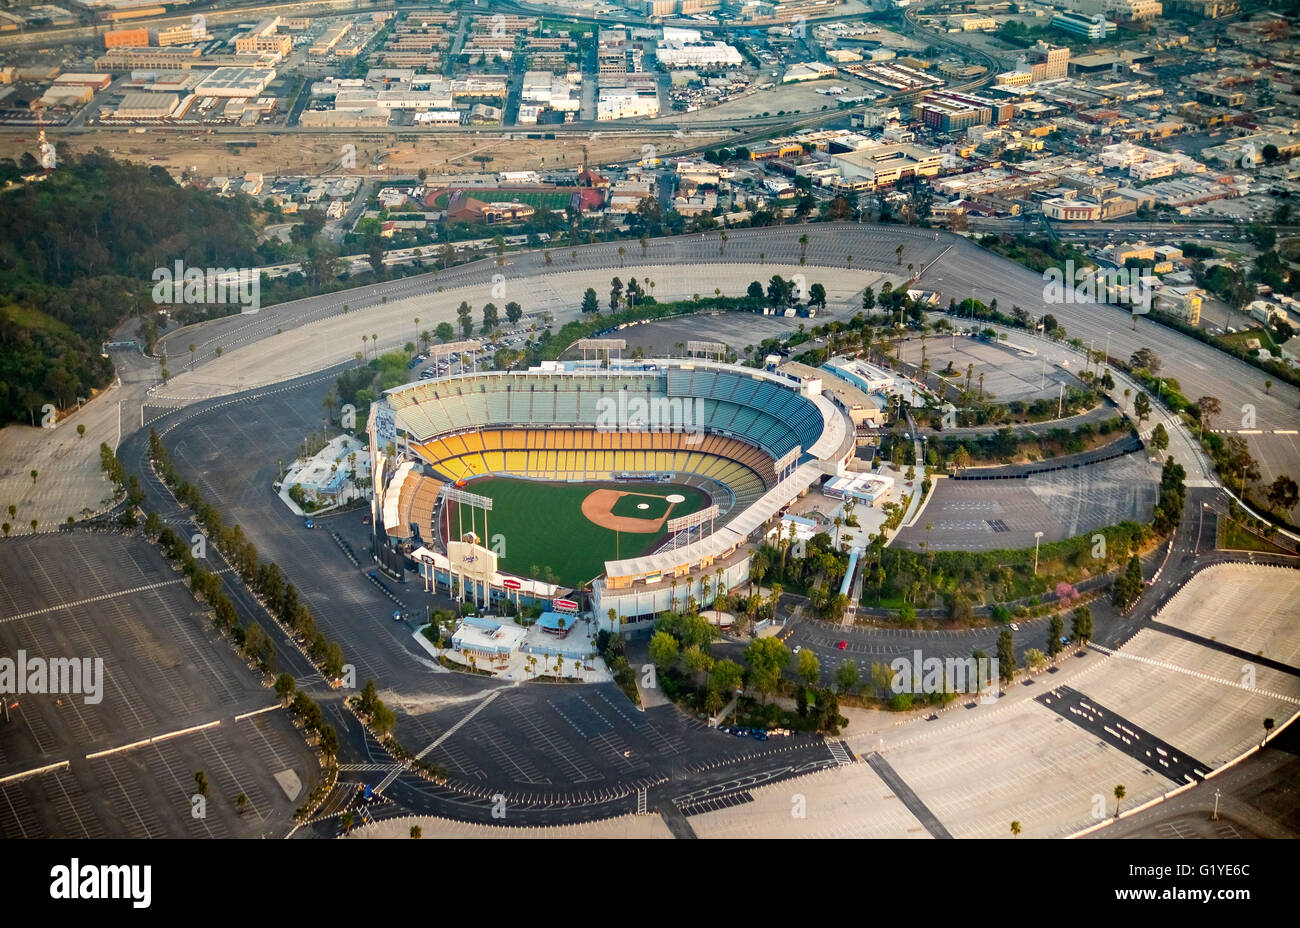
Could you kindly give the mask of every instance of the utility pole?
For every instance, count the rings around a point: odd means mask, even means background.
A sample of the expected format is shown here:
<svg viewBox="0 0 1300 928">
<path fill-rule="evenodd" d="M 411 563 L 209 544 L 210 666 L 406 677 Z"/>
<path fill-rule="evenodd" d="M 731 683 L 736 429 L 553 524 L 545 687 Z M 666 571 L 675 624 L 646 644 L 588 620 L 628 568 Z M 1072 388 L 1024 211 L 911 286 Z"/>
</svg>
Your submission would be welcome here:
<svg viewBox="0 0 1300 928">
<path fill-rule="evenodd" d="M 1058 419 L 1061 419 L 1063 408 L 1063 392 L 1064 384 L 1062 381 L 1059 385 L 1058 396 Z"/>
</svg>

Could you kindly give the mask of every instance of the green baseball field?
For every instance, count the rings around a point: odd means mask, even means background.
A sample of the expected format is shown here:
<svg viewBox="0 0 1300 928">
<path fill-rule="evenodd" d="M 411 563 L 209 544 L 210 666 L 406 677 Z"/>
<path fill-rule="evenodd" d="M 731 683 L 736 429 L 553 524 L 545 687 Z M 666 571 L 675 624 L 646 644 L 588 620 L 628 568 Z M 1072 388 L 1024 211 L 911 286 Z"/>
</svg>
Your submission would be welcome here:
<svg viewBox="0 0 1300 928">
<path fill-rule="evenodd" d="M 711 504 L 707 494 L 695 488 L 675 484 L 553 483 L 495 477 L 471 481 L 464 489 L 493 499 L 484 543 L 504 552 L 498 564 L 503 571 L 547 580 L 546 567 L 553 573 L 553 581 L 573 588 L 584 585 L 603 573 L 606 560 L 639 556 L 666 536 L 665 520 L 696 512 Z M 449 528 L 456 536 L 471 530 L 469 507 L 459 514 L 455 505 L 449 506 Z M 483 515 L 476 511 L 473 529 L 483 537 Z"/>
</svg>

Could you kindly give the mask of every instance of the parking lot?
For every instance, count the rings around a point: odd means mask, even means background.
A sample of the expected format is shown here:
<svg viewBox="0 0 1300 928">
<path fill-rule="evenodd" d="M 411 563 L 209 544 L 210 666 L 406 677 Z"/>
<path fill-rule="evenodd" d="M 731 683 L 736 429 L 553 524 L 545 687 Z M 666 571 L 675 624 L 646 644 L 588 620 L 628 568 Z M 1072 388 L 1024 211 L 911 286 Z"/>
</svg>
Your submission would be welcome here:
<svg viewBox="0 0 1300 928">
<path fill-rule="evenodd" d="M 1147 520 L 1157 495 L 1159 472 L 1140 452 L 1097 464 L 1008 480 L 938 480 L 915 525 L 900 530 L 896 543 L 915 549 L 924 541 L 932 551 L 1027 549 L 1035 544 L 1035 532 L 1043 531 L 1042 542 L 1057 541 L 1130 519 Z"/>
<path fill-rule="evenodd" d="M 69 533 L 13 539 L 0 543 L 0 653 L 41 659 L 71 658 L 103 662 L 100 694 L 76 693 L 10 695 L 7 722 L 0 716 L 0 836 L 63 836 L 202 837 L 282 835 L 297 803 L 314 784 L 319 765 L 272 694 L 219 635 L 171 566 L 144 540 L 116 535 Z M 197 771 L 203 771 L 210 785 L 203 816 L 191 814 Z"/>
<path fill-rule="evenodd" d="M 965 389 L 967 369 L 973 365 L 970 382 L 972 390 L 978 391 L 982 375 L 985 398 L 992 396 L 999 402 L 1028 401 L 1041 397 L 1057 398 L 1060 384 L 1077 387 L 1080 381 L 1070 371 L 1050 362 L 993 342 L 963 336 L 935 337 L 926 338 L 925 351 L 933 373 L 941 373 L 951 362 L 954 374 L 944 376 L 957 387 Z M 902 357 L 907 363 L 919 365 L 921 361 L 921 344 L 919 338 L 911 338 L 903 342 Z M 951 320 L 961 326 L 962 320 Z"/>
</svg>

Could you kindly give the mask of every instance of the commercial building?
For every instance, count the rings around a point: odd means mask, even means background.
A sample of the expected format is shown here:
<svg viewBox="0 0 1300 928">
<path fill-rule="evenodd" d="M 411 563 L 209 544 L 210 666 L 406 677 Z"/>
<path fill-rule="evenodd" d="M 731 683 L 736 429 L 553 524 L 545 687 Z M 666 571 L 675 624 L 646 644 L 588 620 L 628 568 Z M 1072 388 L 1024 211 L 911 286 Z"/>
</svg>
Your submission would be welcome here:
<svg viewBox="0 0 1300 928">
<path fill-rule="evenodd" d="M 926 95 L 914 108 L 914 114 L 929 128 L 945 132 L 962 131 L 972 126 L 1007 122 L 1014 117 L 1014 104 L 956 92 L 938 91 Z"/>
<path fill-rule="evenodd" d="M 309 54 L 313 56 L 323 56 L 329 54 L 339 42 L 351 29 L 352 25 L 351 21 L 344 21 L 331 27 L 314 43 L 309 48 Z"/>
<path fill-rule="evenodd" d="M 658 93 L 641 93 L 630 87 L 617 87 L 607 88 L 603 87 L 598 91 L 597 104 L 597 120 L 602 121 L 628 118 L 657 116 L 660 112 Z"/>
<path fill-rule="evenodd" d="M 177 96 L 170 94 L 139 92 L 129 92 L 124 95 L 121 103 L 117 106 L 112 115 L 114 119 L 135 121 L 158 120 L 171 116 L 177 104 Z"/>
<path fill-rule="evenodd" d="M 276 71 L 271 68 L 233 67 L 219 67 L 201 81 L 195 88 L 197 95 L 227 98 L 245 98 L 259 96 L 276 77 Z"/>
<path fill-rule="evenodd" d="M 698 30 L 665 27 L 663 38 L 657 45 L 656 54 L 659 61 L 665 68 L 674 69 L 719 68 L 723 67 L 738 68 L 743 65 L 743 59 L 739 52 L 732 46 L 720 41 L 705 41 Z"/>
<path fill-rule="evenodd" d="M 149 34 L 146 28 L 141 27 L 131 29 L 111 30 L 104 33 L 104 43 L 106 49 L 141 47 L 149 46 Z"/>
<path fill-rule="evenodd" d="M 1093 41 L 1099 41 L 1115 33 L 1117 27 L 1114 21 L 1106 19 L 1105 14 L 1097 14 L 1089 16 L 1071 12 L 1063 12 L 1054 16 L 1051 22 L 1054 27 L 1062 31 L 1075 35 L 1081 36 Z"/>
<path fill-rule="evenodd" d="M 625 29 L 612 29 L 600 28 L 597 50 L 597 70 L 600 75 L 626 73 L 628 69 L 627 64 L 627 34 Z"/>
<path fill-rule="evenodd" d="M 157 46 L 162 47 L 168 47 L 180 45 L 188 45 L 204 41 L 208 38 L 205 26 L 195 23 L 194 24 L 173 26 L 157 31 Z"/>
<path fill-rule="evenodd" d="M 179 70 L 188 70 L 201 64 L 199 47 L 163 49 L 132 47 L 113 49 L 95 60 L 95 70 L 101 72 L 149 71 L 157 72 Z"/>
<path fill-rule="evenodd" d="M 1178 286 L 1166 285 L 1157 288 L 1154 293 L 1153 306 L 1156 310 L 1167 313 L 1181 319 L 1194 326 L 1199 325 L 1204 295 L 1204 291 L 1189 285 Z"/>
<path fill-rule="evenodd" d="M 846 356 L 837 356 L 828 360 L 822 365 L 822 369 L 855 386 L 865 393 L 887 393 L 892 390 L 896 382 L 895 375 L 891 372 L 864 361 Z"/>
<path fill-rule="evenodd" d="M 1076 12 L 1087 15 L 1103 14 L 1112 16 L 1117 19 L 1129 21 L 1140 21 L 1157 18 L 1162 14 L 1162 0 L 1073 0 L 1072 6 Z"/>
<path fill-rule="evenodd" d="M 1027 70 L 1031 75 L 1031 81 L 1053 80 L 1067 77 L 1070 58 L 1070 47 L 1056 45 L 1039 40 L 1034 46 L 1028 49 L 1024 57 L 1024 66 L 1021 70 Z"/>
<path fill-rule="evenodd" d="M 822 487 L 822 494 L 833 499 L 852 500 L 874 506 L 883 501 L 892 489 L 894 484 L 893 478 L 887 476 L 859 472 L 834 477 Z"/>
<path fill-rule="evenodd" d="M 372 107 L 343 110 L 304 110 L 300 115 L 299 124 L 305 127 L 328 128 L 385 128 L 390 122 L 390 112 L 385 109 Z"/>
<path fill-rule="evenodd" d="M 1062 197 L 1054 197 L 1042 201 L 1041 205 L 1044 216 L 1049 219 L 1060 221 L 1096 221 L 1103 218 L 1102 204 L 1095 201 Z"/>
<path fill-rule="evenodd" d="M 269 54 L 283 56 L 288 54 L 292 47 L 292 37 L 276 32 L 282 19 L 278 16 L 273 16 L 262 20 L 248 32 L 235 38 L 236 51 L 240 53 L 248 53 Z"/>
<path fill-rule="evenodd" d="M 830 155 L 831 166 L 837 169 L 844 180 L 849 182 L 862 181 L 872 189 L 894 184 L 909 177 L 933 177 L 939 173 L 942 163 L 941 152 L 906 143 L 882 144 L 845 153 Z"/>
</svg>

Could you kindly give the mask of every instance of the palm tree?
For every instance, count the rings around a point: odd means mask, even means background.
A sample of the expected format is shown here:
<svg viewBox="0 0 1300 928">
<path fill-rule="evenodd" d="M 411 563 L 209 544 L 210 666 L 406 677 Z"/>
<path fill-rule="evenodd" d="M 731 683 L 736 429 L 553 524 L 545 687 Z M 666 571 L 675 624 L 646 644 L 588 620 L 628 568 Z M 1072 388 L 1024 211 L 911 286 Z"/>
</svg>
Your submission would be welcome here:
<svg viewBox="0 0 1300 928">
<path fill-rule="evenodd" d="M 411 839 L 418 839 L 422 838 L 422 828 L 418 825 L 412 825 L 409 830 L 409 835 Z"/>
<path fill-rule="evenodd" d="M 1122 785 L 1117 785 L 1114 790 L 1114 795 L 1116 799 L 1116 806 L 1115 817 L 1118 817 L 1120 803 L 1126 794 L 1126 788 Z"/>
<path fill-rule="evenodd" d="M 191 370 L 193 369 L 194 359 L 195 359 L 196 345 L 192 343 L 188 345 L 188 349 L 191 354 Z"/>
<path fill-rule="evenodd" d="M 1010 828 L 1013 837 L 1019 836 L 1021 832 L 1021 825 L 1019 821 L 1011 821 Z"/>
<path fill-rule="evenodd" d="M 250 800 L 244 793 L 240 793 L 235 799 L 235 803 L 238 811 L 241 815 L 245 812 Z"/>
<path fill-rule="evenodd" d="M 806 257 L 806 254 L 809 241 L 809 236 L 805 233 L 799 237 L 799 243 L 801 247 L 801 257 Z"/>
<path fill-rule="evenodd" d="M 1265 733 L 1263 741 L 1261 743 L 1261 747 L 1265 746 L 1270 732 L 1271 732 L 1274 727 L 1274 719 L 1270 717 L 1263 719 L 1263 726 Z"/>
</svg>

